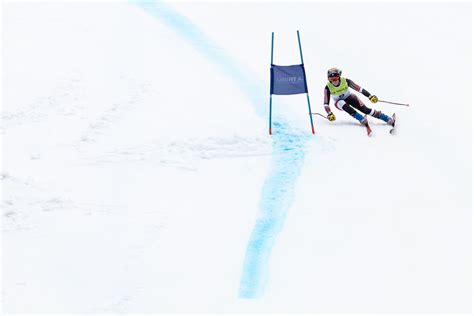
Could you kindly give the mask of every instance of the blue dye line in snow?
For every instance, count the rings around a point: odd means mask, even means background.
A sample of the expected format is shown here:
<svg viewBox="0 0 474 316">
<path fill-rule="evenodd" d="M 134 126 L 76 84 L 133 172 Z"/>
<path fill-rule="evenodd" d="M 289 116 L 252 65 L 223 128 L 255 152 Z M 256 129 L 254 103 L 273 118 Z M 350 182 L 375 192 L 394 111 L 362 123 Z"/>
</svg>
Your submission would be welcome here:
<svg viewBox="0 0 474 316">
<path fill-rule="evenodd" d="M 269 258 L 276 238 L 283 226 L 285 220 L 294 198 L 295 185 L 304 163 L 306 142 L 310 139 L 310 136 L 306 135 L 275 132 L 272 137 L 273 141 L 273 152 L 270 173 L 264 183 L 259 207 L 260 211 L 259 217 L 254 227 L 248 245 L 241 280 L 239 295 L 242 298 L 257 298 L 263 294 L 265 284 L 267 279 Z M 274 123 L 278 128 L 282 128 L 278 123 Z"/>
<path fill-rule="evenodd" d="M 130 2 L 137 5 L 172 29 L 194 47 L 200 53 L 205 57 L 229 78 L 236 82 L 236 84 L 251 102 L 256 112 L 259 116 L 264 117 L 266 113 L 266 108 L 260 105 L 265 104 L 265 94 L 262 92 L 267 91 L 263 85 L 249 83 L 249 72 L 244 70 L 229 56 L 209 38 L 195 25 L 185 17 L 181 15 L 163 2 L 157 1 L 135 0 L 130 0 Z"/>
<path fill-rule="evenodd" d="M 253 230 L 248 244 L 242 272 L 239 297 L 244 298 L 256 298 L 262 295 L 267 278 L 269 258 L 276 238 L 283 225 L 294 198 L 295 185 L 304 163 L 306 142 L 310 140 L 310 136 L 292 128 L 285 122 L 284 118 L 278 117 L 278 121 L 273 124 L 275 128 L 272 137 L 273 154 L 270 169 L 270 173 L 265 180 L 259 205 L 260 213 Z M 163 22 L 191 44 L 196 50 L 207 58 L 237 85 L 248 98 L 259 116 L 264 117 L 267 113 L 268 89 L 257 83 L 248 85 L 248 78 L 255 78 L 246 70 L 219 48 L 196 26 L 187 19 L 162 2 L 156 1 L 130 0 L 154 17 Z"/>
</svg>

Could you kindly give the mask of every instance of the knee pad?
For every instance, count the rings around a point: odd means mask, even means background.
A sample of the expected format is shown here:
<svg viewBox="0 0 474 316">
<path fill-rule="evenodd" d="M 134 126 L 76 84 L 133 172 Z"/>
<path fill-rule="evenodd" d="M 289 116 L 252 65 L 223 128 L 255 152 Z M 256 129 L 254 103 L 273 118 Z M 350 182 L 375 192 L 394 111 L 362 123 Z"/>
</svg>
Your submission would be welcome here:
<svg viewBox="0 0 474 316">
<path fill-rule="evenodd" d="M 347 103 L 343 100 L 339 100 L 335 102 L 335 104 L 336 108 L 337 108 L 342 111 L 343 111 L 343 106 Z"/>
</svg>

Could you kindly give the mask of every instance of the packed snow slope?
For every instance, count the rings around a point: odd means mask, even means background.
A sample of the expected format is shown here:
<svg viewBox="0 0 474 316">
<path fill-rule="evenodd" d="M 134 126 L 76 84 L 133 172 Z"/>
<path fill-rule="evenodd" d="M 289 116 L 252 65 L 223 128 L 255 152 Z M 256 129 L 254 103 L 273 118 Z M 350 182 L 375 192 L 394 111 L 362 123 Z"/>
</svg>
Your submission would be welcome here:
<svg viewBox="0 0 474 316">
<path fill-rule="evenodd" d="M 2 300 L 4 313 L 63 312 L 127 313 L 154 312 L 376 312 L 469 312 L 471 307 L 471 242 L 472 140 L 471 3 L 402 4 L 272 3 L 166 3 L 133 1 L 126 3 L 6 3 L 3 8 L 2 111 Z M 316 135 L 311 134 L 305 95 L 273 97 L 273 136 L 268 135 L 269 68 L 271 32 L 275 32 L 274 64 L 287 65 L 300 63 L 296 30 L 300 31 L 312 112 L 323 112 L 322 99 L 326 70 L 336 65 L 348 77 L 383 100 L 410 103 L 410 108 L 378 103 L 374 105 L 361 95 L 366 105 L 398 117 L 397 135 L 390 135 L 387 124 L 369 117 L 375 135 L 369 138 L 353 118 L 331 106 L 338 120 L 331 123 L 315 115 Z"/>
</svg>

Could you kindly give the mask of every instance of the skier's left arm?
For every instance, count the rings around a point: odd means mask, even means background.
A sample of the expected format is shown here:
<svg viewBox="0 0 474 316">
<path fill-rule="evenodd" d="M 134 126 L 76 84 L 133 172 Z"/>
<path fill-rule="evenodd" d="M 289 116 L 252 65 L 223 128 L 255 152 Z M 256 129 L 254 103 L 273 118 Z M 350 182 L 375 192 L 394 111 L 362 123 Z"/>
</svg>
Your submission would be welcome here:
<svg viewBox="0 0 474 316">
<path fill-rule="evenodd" d="M 377 103 L 378 101 L 378 100 L 377 96 L 373 95 L 372 95 L 366 90 L 357 84 L 353 81 L 349 79 L 346 79 L 349 87 L 361 93 L 368 98 L 373 103 Z"/>
</svg>

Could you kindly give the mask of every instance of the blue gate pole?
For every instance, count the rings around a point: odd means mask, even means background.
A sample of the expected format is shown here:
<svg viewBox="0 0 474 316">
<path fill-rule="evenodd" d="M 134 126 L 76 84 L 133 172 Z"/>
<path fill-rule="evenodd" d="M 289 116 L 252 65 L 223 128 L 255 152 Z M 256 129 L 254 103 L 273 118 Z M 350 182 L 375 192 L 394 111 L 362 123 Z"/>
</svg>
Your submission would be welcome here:
<svg viewBox="0 0 474 316">
<path fill-rule="evenodd" d="M 315 133 L 311 112 L 312 113 L 310 105 L 310 101 L 308 92 L 306 94 L 307 96 L 307 98 L 309 113 L 310 120 L 312 132 L 314 135 Z M 302 52 L 301 43 L 300 39 L 299 30 L 297 30 L 297 34 L 299 47 L 300 52 L 301 62 L 304 68 L 303 56 Z M 305 81 L 306 83 L 306 79 L 305 77 Z"/>
<path fill-rule="evenodd" d="M 271 89 L 272 85 L 272 76 L 270 73 L 270 100 L 269 119 L 269 134 L 272 135 L 272 93 Z M 272 36 L 271 51 L 271 66 L 270 70 L 272 69 L 273 63 L 273 55 L 274 37 L 274 32 L 272 32 Z"/>
</svg>

